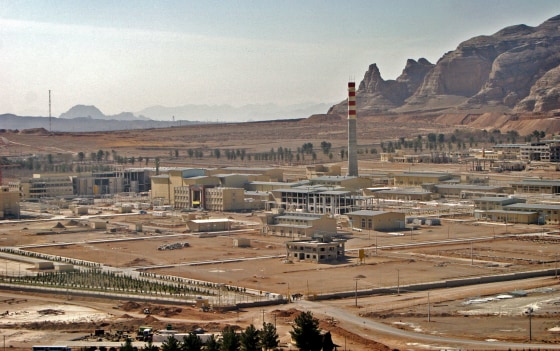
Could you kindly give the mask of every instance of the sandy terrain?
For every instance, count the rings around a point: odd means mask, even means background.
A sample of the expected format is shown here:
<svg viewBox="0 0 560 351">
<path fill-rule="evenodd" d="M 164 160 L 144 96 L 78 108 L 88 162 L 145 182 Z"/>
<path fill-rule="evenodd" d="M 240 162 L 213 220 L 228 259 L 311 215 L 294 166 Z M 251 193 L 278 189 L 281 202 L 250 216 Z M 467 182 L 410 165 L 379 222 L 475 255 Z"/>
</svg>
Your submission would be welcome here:
<svg viewBox="0 0 560 351">
<path fill-rule="evenodd" d="M 535 338 L 548 342 L 556 340 L 556 333 L 548 330 L 558 323 L 555 310 L 550 309 L 558 297 L 556 279 L 545 279 L 532 283 L 518 281 L 483 290 L 479 287 L 465 287 L 452 293 L 448 290 L 431 292 L 431 321 L 427 320 L 427 292 L 409 293 L 405 287 L 415 283 L 556 267 L 557 242 L 554 236 L 546 239 L 537 236 L 526 237 L 519 234 L 535 232 L 534 226 L 509 226 L 478 223 L 457 219 L 445 220 L 441 226 L 424 227 L 402 236 L 381 232 L 355 232 L 348 236 L 346 261 L 332 265 L 318 265 L 302 262 L 284 263 L 284 238 L 260 235 L 251 230 L 226 232 L 222 236 L 202 238 L 184 232 L 185 227 L 175 219 L 169 219 L 163 234 L 120 231 L 113 233 L 69 226 L 49 235 L 39 234 L 51 229 L 59 222 L 68 224 L 67 219 L 0 225 L 0 240 L 11 245 L 19 245 L 30 251 L 98 262 L 124 270 L 155 265 L 172 265 L 167 268 L 151 268 L 150 272 L 218 282 L 251 288 L 264 292 L 284 294 L 301 293 L 310 298 L 324 294 L 357 289 L 361 292 L 382 287 L 392 289 L 390 294 L 358 298 L 358 309 L 353 298 L 325 302 L 404 329 L 416 329 L 444 335 L 463 335 L 465 320 L 469 318 L 469 337 L 480 339 L 491 337 L 500 340 L 526 340 L 526 318 L 518 312 L 530 303 L 542 306 L 534 316 Z M 163 327 L 169 322 L 184 332 L 202 324 L 219 332 L 227 323 L 243 327 L 253 323 L 259 327 L 263 319 L 271 323 L 275 317 L 283 345 L 289 342 L 288 334 L 298 306 L 292 304 L 242 310 L 238 313 L 204 313 L 185 305 L 177 306 L 181 311 L 149 305 L 151 309 L 160 311 L 149 316 L 158 319 L 147 321 L 142 312 L 144 305 L 131 305 L 125 300 L 114 301 L 82 298 L 70 295 L 56 298 L 17 295 L 7 292 L 0 309 L 10 311 L 0 322 L 6 330 L 8 345 L 25 348 L 40 341 L 68 342 L 78 335 L 87 335 L 100 326 L 106 329 L 134 328 L 147 322 Z M 328 315 L 317 313 L 323 328 L 332 332 L 335 343 L 357 351 L 374 349 L 367 340 L 372 339 L 394 348 L 410 348 L 406 341 L 367 331 L 362 332 L 344 322 L 333 322 Z M 506 293 L 512 290 L 535 288 L 540 286 L 550 287 L 554 290 L 529 295 L 528 300 L 521 298 L 467 305 L 462 304 L 465 300 Z M 32 274 L 33 270 L 28 263 L 0 260 L 0 269 L 12 274 Z M 132 216 L 105 217 L 110 223 L 121 224 L 152 221 L 151 216 Z M 160 245 L 187 241 L 190 246 L 179 250 L 161 251 L 157 249 Z M 234 248 L 232 240 L 236 237 L 250 238 L 250 248 Z M 251 222 L 257 219 L 244 214 L 227 214 L 241 222 Z M 10 319 L 34 316 L 45 323 L 25 324 L 26 319 Z M 364 247 L 368 256 L 363 263 L 358 262 L 358 251 Z M 242 298 L 228 296 L 224 293 L 221 301 L 243 302 Z M 507 326 L 495 331 L 496 317 Z M 421 246 L 422 243 L 440 241 L 440 245 Z M 191 263 L 214 260 L 203 265 Z M 514 303 L 510 308 L 501 303 Z M 392 246 L 408 244 L 398 249 Z"/>
</svg>

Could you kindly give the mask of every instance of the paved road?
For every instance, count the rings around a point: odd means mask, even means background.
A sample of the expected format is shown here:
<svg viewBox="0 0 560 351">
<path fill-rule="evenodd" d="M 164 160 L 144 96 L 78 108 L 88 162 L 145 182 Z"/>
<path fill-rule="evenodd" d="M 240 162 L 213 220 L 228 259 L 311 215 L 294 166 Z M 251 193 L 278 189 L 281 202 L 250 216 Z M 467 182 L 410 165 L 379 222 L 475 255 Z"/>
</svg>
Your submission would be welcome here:
<svg viewBox="0 0 560 351">
<path fill-rule="evenodd" d="M 310 311 L 317 315 L 322 314 L 354 326 L 371 330 L 371 331 L 390 335 L 403 340 L 410 340 L 410 342 L 429 344 L 440 349 L 460 349 L 464 348 L 477 349 L 535 349 L 560 350 L 560 344 L 537 344 L 506 342 L 495 341 L 495 342 L 472 340 L 424 334 L 398 329 L 382 323 L 358 316 L 343 309 L 331 306 L 324 303 L 305 300 L 300 300 L 295 302 L 302 310 Z M 347 326 L 345 329 L 351 330 Z"/>
</svg>

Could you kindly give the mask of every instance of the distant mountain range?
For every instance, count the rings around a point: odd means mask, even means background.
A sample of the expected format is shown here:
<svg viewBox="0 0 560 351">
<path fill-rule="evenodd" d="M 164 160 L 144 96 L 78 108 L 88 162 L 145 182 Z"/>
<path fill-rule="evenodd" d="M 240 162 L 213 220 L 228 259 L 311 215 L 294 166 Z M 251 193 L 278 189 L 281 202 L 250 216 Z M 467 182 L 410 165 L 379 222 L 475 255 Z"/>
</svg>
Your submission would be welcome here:
<svg viewBox="0 0 560 351">
<path fill-rule="evenodd" d="M 401 75 L 395 80 L 383 80 L 376 63 L 370 65 L 356 93 L 358 116 L 386 116 L 390 118 L 400 114 L 417 118 L 423 114 L 440 119 L 442 123 L 457 124 L 472 123 L 479 118 L 484 119 L 484 127 L 511 129 L 516 127 L 507 124 L 522 119 L 549 116 L 548 125 L 558 122 L 560 114 L 560 14 L 535 27 L 516 25 L 505 28 L 491 35 L 478 36 L 460 43 L 456 49 L 446 53 L 434 64 L 422 58 L 417 61 L 409 58 Z M 49 122 L 47 117 L 22 117 L 11 115 L 0 115 L 0 126 L 5 129 L 43 128 L 54 131 L 101 131 L 143 128 L 156 128 L 198 123 L 229 123 L 302 118 L 327 113 L 343 119 L 347 112 L 347 104 L 345 100 L 337 104 L 304 104 L 285 106 L 270 104 L 258 104 L 235 107 L 228 105 L 187 105 L 175 107 L 153 106 L 134 113 L 128 112 L 107 116 L 94 106 L 78 105 Z M 548 132 L 557 132 L 555 127 L 549 127 Z"/>
<path fill-rule="evenodd" d="M 283 119 L 306 118 L 313 114 L 321 113 L 325 113 L 332 104 L 324 103 L 315 104 L 311 103 L 304 103 L 292 105 L 282 106 L 274 104 L 252 104 L 239 107 L 234 107 L 230 105 L 192 105 L 192 104 L 175 107 L 155 106 L 149 107 L 136 113 L 140 116 L 155 120 L 183 120 L 207 122 L 235 122 L 258 121 Z"/>
<path fill-rule="evenodd" d="M 154 106 L 135 113 L 125 112 L 115 115 L 106 115 L 95 106 L 87 105 L 77 105 L 71 108 L 66 112 L 61 114 L 59 118 L 37 117 L 27 116 L 18 116 L 11 114 L 0 115 L 0 125 L 4 129 L 28 129 L 43 128 L 48 131 L 61 132 L 107 131 L 114 130 L 160 128 L 191 124 L 210 123 L 235 123 L 239 122 L 305 118 L 316 113 L 324 113 L 332 104 L 301 104 L 286 106 L 280 106 L 273 104 L 248 105 L 240 107 L 234 107 L 227 105 L 187 105 L 175 107 Z"/>
</svg>

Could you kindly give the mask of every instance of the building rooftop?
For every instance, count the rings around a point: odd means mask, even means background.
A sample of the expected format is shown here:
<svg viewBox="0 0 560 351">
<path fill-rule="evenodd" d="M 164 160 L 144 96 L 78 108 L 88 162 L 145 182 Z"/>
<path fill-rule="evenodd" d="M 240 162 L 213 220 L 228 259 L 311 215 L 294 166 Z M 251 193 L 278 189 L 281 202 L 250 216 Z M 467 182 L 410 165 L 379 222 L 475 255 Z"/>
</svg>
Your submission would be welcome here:
<svg viewBox="0 0 560 351">
<path fill-rule="evenodd" d="M 520 182 L 512 182 L 509 184 L 514 185 L 527 185 L 546 186 L 560 186 L 560 180 L 551 180 L 531 179 L 525 179 Z"/>
<path fill-rule="evenodd" d="M 461 184 L 437 184 L 435 185 L 437 188 L 446 189 L 456 189 L 477 190 L 497 190 L 505 188 L 503 186 L 483 185 Z"/>
<path fill-rule="evenodd" d="M 386 211 L 382 211 L 364 210 L 357 210 L 359 211 L 354 211 L 346 213 L 346 215 L 368 216 L 374 216 L 383 214 L 388 213 L 390 213 Z"/>
<path fill-rule="evenodd" d="M 404 172 L 397 175 L 398 176 L 402 176 L 421 177 L 450 177 L 453 175 L 449 173 L 437 172 Z"/>
<path fill-rule="evenodd" d="M 479 197 L 481 198 L 477 198 L 473 199 L 473 201 L 478 202 L 495 202 L 499 203 L 500 202 L 505 202 L 513 200 L 520 202 L 524 201 L 526 200 L 518 198 L 502 197 Z"/>
<path fill-rule="evenodd" d="M 505 206 L 506 209 L 515 209 L 519 208 L 520 209 L 527 209 L 548 210 L 560 210 L 560 205 L 537 204 L 536 204 L 518 203 L 517 204 L 513 204 Z"/>
</svg>

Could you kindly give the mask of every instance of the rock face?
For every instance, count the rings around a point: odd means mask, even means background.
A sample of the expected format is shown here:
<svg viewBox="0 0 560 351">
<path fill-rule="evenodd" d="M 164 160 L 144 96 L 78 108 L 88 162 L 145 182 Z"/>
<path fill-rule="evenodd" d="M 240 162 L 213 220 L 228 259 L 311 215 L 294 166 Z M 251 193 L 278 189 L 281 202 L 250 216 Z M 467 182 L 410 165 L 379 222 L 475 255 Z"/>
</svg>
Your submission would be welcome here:
<svg viewBox="0 0 560 351">
<path fill-rule="evenodd" d="M 535 27 L 517 25 L 505 28 L 492 35 L 475 37 L 460 44 L 456 50 L 446 53 L 435 65 L 422 58 L 417 62 L 409 59 L 402 74 L 395 80 L 383 80 L 376 64 L 371 64 L 357 90 L 358 114 L 372 114 L 392 112 L 423 111 L 436 109 L 461 110 L 476 110 L 480 112 L 491 110 L 499 110 L 505 112 L 547 112 L 560 109 L 560 14 Z M 329 113 L 345 114 L 347 103 L 341 102 L 330 109 Z"/>
</svg>

